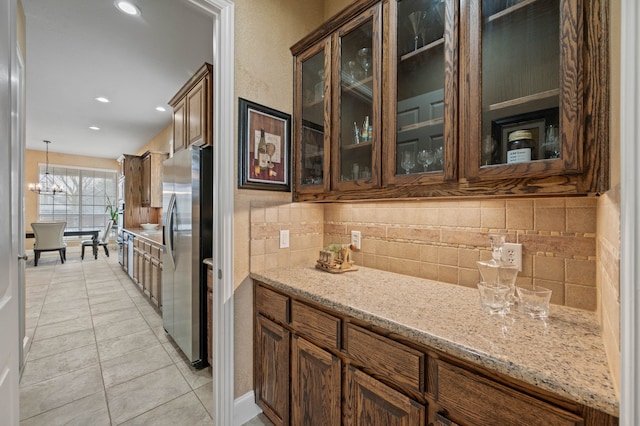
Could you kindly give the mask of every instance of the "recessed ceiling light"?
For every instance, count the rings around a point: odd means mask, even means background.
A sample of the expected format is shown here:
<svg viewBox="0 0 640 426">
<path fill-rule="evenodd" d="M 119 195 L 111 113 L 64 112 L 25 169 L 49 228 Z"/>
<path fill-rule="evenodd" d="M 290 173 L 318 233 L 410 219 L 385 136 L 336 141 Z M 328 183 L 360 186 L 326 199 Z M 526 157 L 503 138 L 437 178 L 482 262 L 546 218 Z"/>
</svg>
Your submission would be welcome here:
<svg viewBox="0 0 640 426">
<path fill-rule="evenodd" d="M 94 130 L 100 130 L 100 128 L 96 126 L 90 126 L 89 129 Z"/>
<path fill-rule="evenodd" d="M 97 101 L 103 103 L 109 103 L 110 101 L 110 100 L 104 97 L 98 97 L 94 99 Z"/>
<path fill-rule="evenodd" d="M 155 108 L 157 111 L 163 112 L 167 110 L 163 107 L 159 106 Z"/>
<path fill-rule="evenodd" d="M 115 2 L 115 6 L 121 11 L 129 15 L 135 15 L 139 16 L 141 13 L 137 6 L 127 1 L 116 0 Z"/>
</svg>

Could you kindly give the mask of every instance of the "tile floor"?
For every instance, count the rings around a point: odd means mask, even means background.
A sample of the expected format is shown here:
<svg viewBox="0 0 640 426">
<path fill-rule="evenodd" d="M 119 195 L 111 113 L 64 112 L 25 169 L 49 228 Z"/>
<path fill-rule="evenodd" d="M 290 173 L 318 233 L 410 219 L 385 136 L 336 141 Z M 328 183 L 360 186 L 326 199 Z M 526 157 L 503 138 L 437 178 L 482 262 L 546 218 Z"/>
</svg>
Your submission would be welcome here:
<svg viewBox="0 0 640 426">
<path fill-rule="evenodd" d="M 31 343 L 20 386 L 20 407 L 21 425 L 211 425 L 212 395 L 211 368 L 195 371 L 163 330 L 161 315 L 124 272 L 118 262 L 116 246 L 108 259 L 102 250 L 97 260 L 90 257 L 81 262 L 79 250 L 68 248 L 66 264 L 61 264 L 56 252 L 43 253 L 38 266 L 34 268 L 32 259 L 26 264 L 26 333 Z M 261 414 L 246 425 L 258 426 L 271 424 Z"/>
</svg>

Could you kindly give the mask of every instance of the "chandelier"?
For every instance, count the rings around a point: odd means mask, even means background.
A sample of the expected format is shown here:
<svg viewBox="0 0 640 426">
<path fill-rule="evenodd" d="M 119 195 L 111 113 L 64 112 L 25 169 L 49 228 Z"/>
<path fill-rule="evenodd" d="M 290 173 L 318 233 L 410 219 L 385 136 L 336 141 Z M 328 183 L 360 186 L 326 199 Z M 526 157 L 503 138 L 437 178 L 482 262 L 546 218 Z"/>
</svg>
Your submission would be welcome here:
<svg viewBox="0 0 640 426">
<path fill-rule="evenodd" d="M 42 140 L 46 145 L 46 164 L 45 173 L 42 177 L 38 183 L 30 183 L 28 187 L 30 191 L 35 192 L 41 195 L 51 195 L 60 194 L 64 193 L 64 189 L 55 183 L 54 178 L 49 172 L 48 146 L 51 142 L 47 140 Z"/>
</svg>

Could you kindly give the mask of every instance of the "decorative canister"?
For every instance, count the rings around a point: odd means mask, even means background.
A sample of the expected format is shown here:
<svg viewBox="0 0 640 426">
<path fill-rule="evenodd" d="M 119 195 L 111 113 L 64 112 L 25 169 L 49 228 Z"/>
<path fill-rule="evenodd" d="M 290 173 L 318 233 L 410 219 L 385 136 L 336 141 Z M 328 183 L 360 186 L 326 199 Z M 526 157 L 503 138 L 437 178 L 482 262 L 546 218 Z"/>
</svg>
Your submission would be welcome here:
<svg viewBox="0 0 640 426">
<path fill-rule="evenodd" d="M 525 162 L 531 161 L 533 159 L 533 140 L 531 131 L 527 130 L 517 130 L 509 134 L 507 157 L 507 163 L 509 164 Z"/>
</svg>

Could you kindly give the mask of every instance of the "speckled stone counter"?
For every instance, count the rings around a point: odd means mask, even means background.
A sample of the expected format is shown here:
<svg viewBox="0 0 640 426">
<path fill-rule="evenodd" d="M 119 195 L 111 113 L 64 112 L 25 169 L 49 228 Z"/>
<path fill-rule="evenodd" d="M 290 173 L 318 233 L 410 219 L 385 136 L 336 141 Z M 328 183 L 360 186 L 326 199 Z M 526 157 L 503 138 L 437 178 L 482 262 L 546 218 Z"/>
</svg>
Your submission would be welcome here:
<svg viewBox="0 0 640 426">
<path fill-rule="evenodd" d="M 148 240 L 153 243 L 163 246 L 162 230 L 156 230 L 148 231 L 141 228 L 124 228 L 124 231 L 131 233 L 138 237 L 144 238 Z"/>
<path fill-rule="evenodd" d="M 331 274 L 305 266 L 280 269 L 251 274 L 252 278 L 286 291 L 324 305 L 339 312 L 380 326 L 433 348 L 554 393 L 573 401 L 618 417 L 619 405 L 610 375 L 599 325 L 594 313 L 552 305 L 549 317 L 545 320 L 532 319 L 514 311 L 504 318 L 490 315 L 480 310 L 477 290 L 363 267 L 357 271 L 340 274 Z"/>
</svg>

